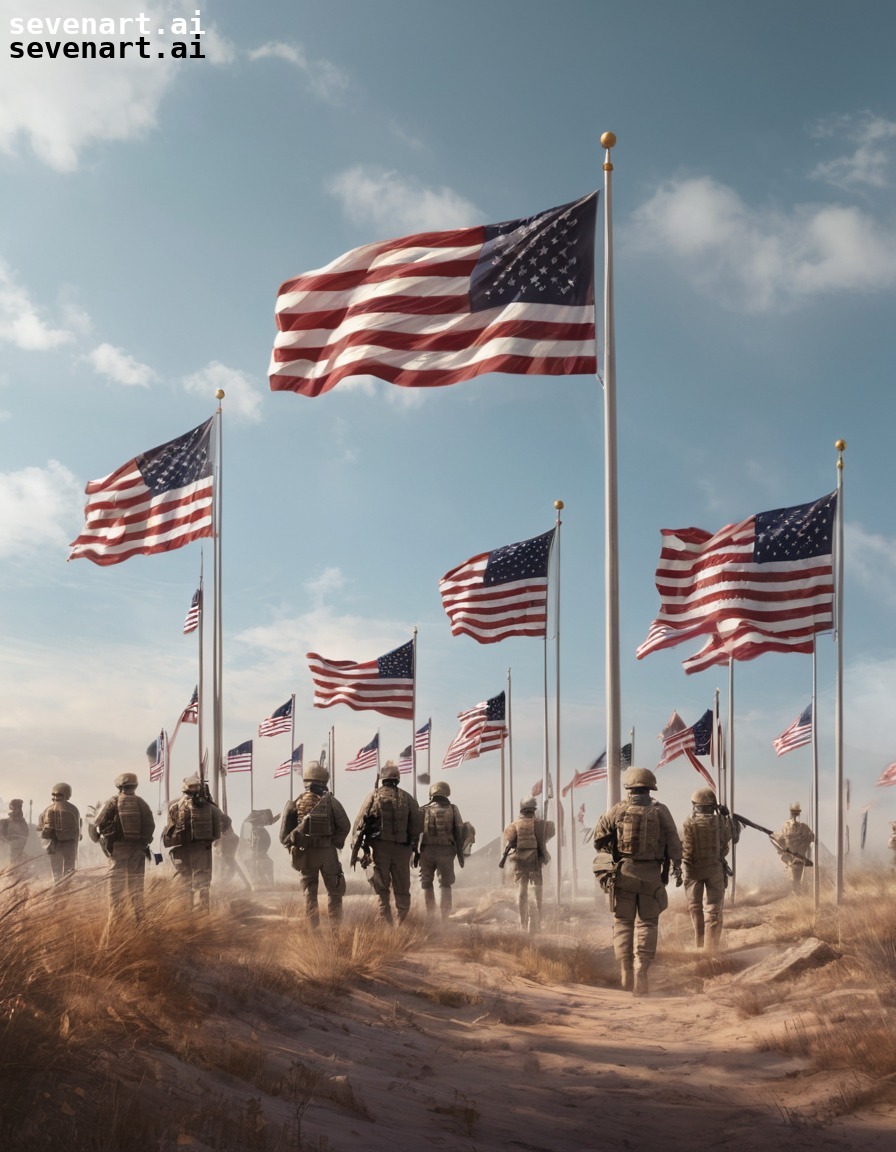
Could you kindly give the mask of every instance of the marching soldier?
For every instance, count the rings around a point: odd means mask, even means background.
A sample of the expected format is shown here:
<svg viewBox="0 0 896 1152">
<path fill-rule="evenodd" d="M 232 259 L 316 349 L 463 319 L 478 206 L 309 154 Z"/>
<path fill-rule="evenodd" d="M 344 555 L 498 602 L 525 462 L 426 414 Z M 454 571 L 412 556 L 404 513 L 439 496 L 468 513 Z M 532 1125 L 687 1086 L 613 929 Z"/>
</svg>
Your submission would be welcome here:
<svg viewBox="0 0 896 1152">
<path fill-rule="evenodd" d="M 790 805 L 790 817 L 783 825 L 776 839 L 776 846 L 784 864 L 790 873 L 792 891 L 800 892 L 805 864 L 805 860 L 798 857 L 809 858 L 812 845 L 816 838 L 808 825 L 800 821 L 801 809 L 799 802 Z"/>
<path fill-rule="evenodd" d="M 341 919 L 346 883 L 339 855 L 352 826 L 343 807 L 328 790 L 329 771 L 317 761 L 309 761 L 303 768 L 304 793 L 297 798 L 289 800 L 283 810 L 279 835 L 281 843 L 290 850 L 292 866 L 301 873 L 301 884 L 305 897 L 307 918 L 313 928 L 318 929 L 320 918 L 318 900 L 319 882 L 322 877 L 327 892 L 329 920 L 335 926 Z"/>
<path fill-rule="evenodd" d="M 9 857 L 8 863 L 11 867 L 21 862 L 24 858 L 25 848 L 29 832 L 28 824 L 23 814 L 23 801 L 19 799 L 12 799 L 9 803 L 7 816 L 0 821 L 0 840 L 8 845 Z"/>
<path fill-rule="evenodd" d="M 88 832 L 92 840 L 99 842 L 110 861 L 110 920 L 118 918 L 129 904 L 138 923 L 143 916 L 145 867 L 155 829 L 155 821 L 148 802 L 135 794 L 139 779 L 135 773 L 125 772 L 116 777 L 115 782 L 118 794 L 105 802 L 96 813 L 93 823 L 88 825 Z"/>
<path fill-rule="evenodd" d="M 207 912 L 210 906 L 210 888 L 212 873 L 212 844 L 221 837 L 221 811 L 207 797 L 203 783 L 197 774 L 184 779 L 181 798 L 169 806 L 168 821 L 163 834 L 163 844 L 170 849 L 170 857 L 174 865 L 177 878 L 189 899 L 190 907 Z"/>
<path fill-rule="evenodd" d="M 51 793 L 52 802 L 38 817 L 37 829 L 48 852 L 54 884 L 72 876 L 77 867 L 78 847 L 81 836 L 81 823 L 79 810 L 70 801 L 72 789 L 68 783 L 60 783 L 53 786 Z"/>
<path fill-rule="evenodd" d="M 536 817 L 537 800 L 530 795 L 520 801 L 520 813 L 517 819 L 508 825 L 503 834 L 504 853 L 499 867 L 503 867 L 508 854 L 513 853 L 514 879 L 518 887 L 518 903 L 520 926 L 523 931 L 527 930 L 534 935 L 540 927 L 543 885 L 542 880 L 542 868 L 549 860 L 546 848 L 546 820 Z M 531 905 L 528 892 L 530 884 L 534 888 L 535 908 Z"/>
<path fill-rule="evenodd" d="M 408 915 L 411 901 L 410 866 L 422 828 L 422 817 L 419 805 L 412 795 L 399 787 L 400 773 L 395 761 L 388 760 L 383 768 L 378 787 L 365 799 L 353 826 L 353 840 L 355 844 L 373 822 L 377 828 L 376 836 L 370 839 L 373 868 L 369 879 L 379 901 L 379 917 L 389 923 L 393 923 L 389 892 L 393 893 L 398 922 L 402 923 Z"/>
<path fill-rule="evenodd" d="M 610 850 L 616 866 L 608 879 L 614 917 L 614 952 L 620 964 L 622 989 L 641 996 L 649 993 L 647 974 L 656 953 L 659 915 L 669 905 L 663 875 L 665 860 L 670 862 L 678 887 L 682 882 L 681 867 L 682 847 L 674 821 L 668 808 L 650 797 L 649 793 L 657 788 L 656 776 L 651 770 L 633 767 L 627 770 L 622 781 L 628 796 L 601 817 L 595 829 L 594 847 L 597 851 Z"/>
<path fill-rule="evenodd" d="M 709 786 L 696 790 L 691 798 L 694 813 L 684 820 L 682 832 L 682 856 L 685 890 L 697 948 L 716 952 L 721 938 L 724 898 L 728 875 L 725 860 L 732 842 L 737 842 L 739 831 L 725 807 L 718 806 L 715 792 Z"/>
<path fill-rule="evenodd" d="M 429 789 L 430 802 L 422 807 L 423 829 L 420 841 L 420 881 L 424 896 L 427 915 L 435 914 L 434 876 L 438 873 L 440 892 L 440 909 L 442 922 L 448 920 L 452 906 L 452 886 L 455 881 L 454 860 L 462 868 L 465 862 L 464 853 L 467 829 L 456 805 L 450 802 L 450 786 L 446 781 L 436 781 Z"/>
</svg>

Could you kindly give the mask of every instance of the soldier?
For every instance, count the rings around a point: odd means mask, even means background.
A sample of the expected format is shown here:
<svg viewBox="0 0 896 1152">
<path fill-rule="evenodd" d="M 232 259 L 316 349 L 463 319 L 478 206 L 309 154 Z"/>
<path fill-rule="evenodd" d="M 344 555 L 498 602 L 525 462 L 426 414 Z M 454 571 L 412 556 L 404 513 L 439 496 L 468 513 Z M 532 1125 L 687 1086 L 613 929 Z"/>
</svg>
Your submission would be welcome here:
<svg viewBox="0 0 896 1152">
<path fill-rule="evenodd" d="M 266 827 L 275 823 L 277 818 L 270 809 L 252 811 L 244 822 L 241 831 L 241 838 L 249 847 L 247 866 L 254 887 L 274 887 L 274 873 L 273 862 L 269 855 L 272 839 Z"/>
<path fill-rule="evenodd" d="M 715 792 L 709 786 L 695 791 L 691 798 L 694 813 L 684 820 L 682 832 L 682 856 L 685 890 L 697 948 L 702 949 L 705 941 L 707 951 L 716 951 L 719 945 L 722 927 L 724 896 L 727 885 L 728 870 L 725 860 L 732 842 L 737 842 L 739 830 L 724 807 L 718 805 Z"/>
<path fill-rule="evenodd" d="M 221 810 L 221 826 L 222 830 L 220 839 L 216 841 L 214 850 L 220 861 L 222 871 L 221 882 L 228 883 L 235 878 L 240 880 L 248 888 L 252 887 L 242 871 L 236 858 L 240 843 L 240 838 L 233 826 L 233 819 Z"/>
<path fill-rule="evenodd" d="M 279 834 L 280 842 L 290 850 L 292 867 L 301 873 L 301 886 L 305 896 L 306 914 L 312 928 L 318 929 L 320 919 L 318 901 L 319 881 L 322 876 L 327 893 L 329 921 L 335 926 L 341 919 L 346 883 L 339 855 L 352 825 L 343 807 L 328 790 L 329 771 L 316 760 L 307 762 L 303 769 L 304 793 L 297 798 L 289 800 L 284 807 Z"/>
<path fill-rule="evenodd" d="M 0 821 L 0 840 L 8 845 L 9 857 L 8 863 L 11 867 L 21 862 L 24 858 L 25 848 L 29 832 L 28 824 L 23 815 L 23 801 L 19 799 L 12 799 L 9 803 L 7 816 Z"/>
<path fill-rule="evenodd" d="M 58 883 L 73 874 L 77 866 L 78 846 L 81 836 L 81 823 L 79 810 L 69 801 L 73 790 L 67 782 L 53 785 L 51 793 L 52 802 L 41 814 L 38 819 L 37 830 L 43 840 L 50 860 L 51 870 L 54 883 Z"/>
<path fill-rule="evenodd" d="M 378 786 L 365 800 L 352 827 L 354 844 L 372 824 L 377 828 L 370 841 L 373 865 L 370 881 L 379 900 L 378 917 L 391 924 L 390 889 L 393 894 L 398 922 L 404 921 L 411 907 L 410 866 L 422 828 L 422 816 L 416 798 L 399 787 L 400 771 L 394 761 L 388 760 L 383 768 Z"/>
<path fill-rule="evenodd" d="M 892 854 L 892 866 L 896 871 L 896 821 L 890 823 L 890 834 L 888 840 L 888 847 Z"/>
<path fill-rule="evenodd" d="M 520 928 L 534 934 L 539 930 L 540 924 L 543 886 L 542 881 L 542 868 L 549 860 L 546 848 L 546 821 L 536 817 L 537 801 L 533 796 L 527 796 L 520 801 L 520 816 L 506 827 L 503 835 L 504 851 L 499 867 L 503 867 L 508 854 L 513 853 L 514 879 L 518 887 L 518 903 Z M 530 905 L 528 890 L 531 883 L 534 890 L 535 908 Z"/>
<path fill-rule="evenodd" d="M 457 806 L 449 801 L 450 787 L 447 782 L 439 781 L 432 784 L 429 791 L 430 802 L 422 807 L 423 830 L 420 842 L 420 880 L 428 916 L 434 914 L 436 905 L 433 888 L 435 873 L 439 876 L 441 920 L 446 922 L 452 909 L 452 886 L 455 881 L 454 860 L 463 868 L 465 862 L 464 855 L 466 828 Z"/>
<path fill-rule="evenodd" d="M 190 907 L 207 912 L 210 905 L 209 894 L 212 872 L 212 844 L 221 837 L 221 813 L 217 806 L 209 800 L 203 783 L 197 774 L 184 779 L 181 799 L 173 802 L 169 807 L 167 824 L 163 834 L 163 844 L 170 849 L 170 856 L 175 868 L 176 874 L 189 898 Z"/>
<path fill-rule="evenodd" d="M 789 870 L 793 892 L 800 892 L 805 864 L 805 860 L 798 857 L 809 858 L 815 836 L 809 826 L 800 821 L 801 807 L 798 801 L 790 805 L 790 817 L 783 825 L 776 839 L 776 845 L 785 867 Z"/>
<path fill-rule="evenodd" d="M 143 916 L 145 867 L 155 829 L 155 821 L 150 807 L 144 799 L 136 795 L 138 776 L 126 771 L 115 778 L 118 794 L 105 802 L 96 813 L 93 823 L 88 824 L 89 838 L 99 843 L 110 860 L 110 920 L 119 918 L 129 904 L 138 923 Z"/>
<path fill-rule="evenodd" d="M 664 876 L 664 861 L 670 862 L 679 887 L 682 882 L 681 867 L 682 847 L 674 821 L 668 808 L 650 797 L 649 792 L 657 788 L 654 772 L 633 766 L 627 770 L 622 781 L 628 796 L 602 816 L 595 829 L 595 850 L 611 850 L 615 864 L 609 883 L 614 919 L 614 952 L 621 965 L 621 988 L 640 996 L 648 993 L 648 969 L 656 954 L 659 915 L 668 905 Z"/>
</svg>

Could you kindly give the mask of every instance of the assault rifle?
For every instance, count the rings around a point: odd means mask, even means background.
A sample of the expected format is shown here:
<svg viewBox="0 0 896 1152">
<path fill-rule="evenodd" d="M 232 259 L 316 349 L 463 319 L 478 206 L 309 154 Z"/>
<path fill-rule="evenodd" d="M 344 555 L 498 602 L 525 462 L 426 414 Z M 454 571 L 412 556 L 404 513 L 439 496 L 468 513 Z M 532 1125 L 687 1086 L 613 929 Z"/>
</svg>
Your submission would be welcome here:
<svg viewBox="0 0 896 1152">
<path fill-rule="evenodd" d="M 504 868 L 508 856 L 514 851 L 514 847 L 508 844 L 505 848 L 498 865 L 500 869 Z"/>
<path fill-rule="evenodd" d="M 372 861 L 371 844 L 380 835 L 381 827 L 379 815 L 373 812 L 376 795 L 379 784 L 379 774 L 377 774 L 375 786 L 366 810 L 361 820 L 356 838 L 352 844 L 350 862 L 353 871 L 360 861 L 362 869 L 366 869 Z"/>
<path fill-rule="evenodd" d="M 781 856 L 789 856 L 800 861 L 807 867 L 814 867 L 813 860 L 785 846 L 779 841 L 775 832 L 737 813 L 732 813 L 733 819 L 742 825 L 748 826 L 766 834 Z"/>
</svg>

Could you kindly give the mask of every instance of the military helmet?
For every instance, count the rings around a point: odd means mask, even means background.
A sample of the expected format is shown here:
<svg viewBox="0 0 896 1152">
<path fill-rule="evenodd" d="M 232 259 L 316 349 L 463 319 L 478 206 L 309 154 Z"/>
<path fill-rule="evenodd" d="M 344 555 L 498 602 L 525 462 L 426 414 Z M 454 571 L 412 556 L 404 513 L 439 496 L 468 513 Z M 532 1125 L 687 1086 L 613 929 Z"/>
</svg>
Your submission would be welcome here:
<svg viewBox="0 0 896 1152">
<path fill-rule="evenodd" d="M 801 806 L 799 802 L 795 802 L 790 805 L 790 812 L 793 814 L 801 814 Z"/>
<path fill-rule="evenodd" d="M 131 772 L 125 772 L 120 774 L 116 777 L 114 782 L 116 787 L 120 789 L 127 786 L 137 787 L 138 783 L 138 778 L 136 774 Z"/>
<path fill-rule="evenodd" d="M 520 812 L 537 811 L 537 799 L 533 796 L 529 795 L 520 800 Z"/>
<path fill-rule="evenodd" d="M 714 806 L 717 802 L 717 798 L 714 790 L 708 787 L 696 789 L 691 798 L 692 804 L 700 806 Z"/>
<path fill-rule="evenodd" d="M 303 767 L 303 781 L 308 782 L 312 782 L 327 783 L 329 779 L 329 771 L 316 760 L 311 760 Z"/>
<path fill-rule="evenodd" d="M 183 779 L 182 791 L 188 794 L 202 791 L 202 782 L 197 773 Z"/>
<path fill-rule="evenodd" d="M 72 787 L 68 784 L 64 782 L 53 785 L 51 793 L 54 798 L 58 796 L 66 800 L 70 800 L 72 793 Z"/>
<path fill-rule="evenodd" d="M 400 780 L 400 772 L 397 764 L 392 760 L 387 760 L 381 771 L 380 780 Z"/>
<path fill-rule="evenodd" d="M 449 797 L 451 792 L 449 783 L 443 781 L 435 781 L 430 787 L 429 791 L 430 799 L 439 796 Z"/>
<path fill-rule="evenodd" d="M 9 802 L 9 810 L 21 810 L 23 807 L 23 799 L 11 799 Z"/>
<path fill-rule="evenodd" d="M 630 767 L 625 773 L 622 779 L 622 784 L 626 789 L 639 788 L 646 788 L 649 790 L 657 790 L 657 784 L 656 777 L 652 771 L 644 768 L 634 767 Z"/>
</svg>

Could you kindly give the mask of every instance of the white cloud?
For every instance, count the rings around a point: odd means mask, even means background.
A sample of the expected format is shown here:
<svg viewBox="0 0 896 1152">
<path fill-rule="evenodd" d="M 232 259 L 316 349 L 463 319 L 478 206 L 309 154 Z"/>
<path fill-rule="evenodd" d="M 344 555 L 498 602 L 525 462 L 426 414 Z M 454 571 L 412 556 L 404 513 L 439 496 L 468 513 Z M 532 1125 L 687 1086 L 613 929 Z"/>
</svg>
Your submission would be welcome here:
<svg viewBox="0 0 896 1152">
<path fill-rule="evenodd" d="M 857 116 L 842 116 L 816 126 L 814 135 L 823 140 L 836 136 L 855 141 L 855 148 L 850 154 L 833 158 L 816 166 L 810 175 L 844 189 L 884 188 L 890 185 L 896 150 L 896 123 L 870 113 L 864 113 Z"/>
<path fill-rule="evenodd" d="M 257 49 L 250 51 L 249 58 L 254 61 L 262 59 L 274 58 L 283 60 L 297 68 L 307 79 L 310 89 L 319 99 L 330 102 L 336 102 L 350 86 L 349 76 L 336 65 L 325 59 L 310 59 L 301 44 L 278 42 L 269 42 Z"/>
<path fill-rule="evenodd" d="M 857 208 L 834 205 L 798 205 L 788 212 L 752 207 L 730 188 L 707 177 L 668 181 L 633 216 L 623 235 L 633 249 L 674 260 L 677 272 L 730 308 L 754 313 L 796 307 L 821 296 L 845 292 L 872 292 L 896 286 L 896 234 Z"/>
<path fill-rule="evenodd" d="M 262 420 L 261 411 L 262 394 L 249 375 L 237 369 L 232 369 L 217 361 L 211 361 L 208 365 L 183 380 L 184 387 L 188 392 L 205 397 L 211 402 L 217 389 L 225 391 L 224 412 L 248 423 L 258 423 Z"/>
<path fill-rule="evenodd" d="M 333 177 L 326 189 L 337 198 L 346 214 L 353 223 L 372 229 L 374 236 L 385 238 L 391 234 L 424 230 L 435 230 L 468 226 L 480 220 L 483 215 L 474 204 L 450 188 L 429 189 L 414 180 L 401 177 L 398 173 L 363 165 L 357 165 Z"/>
<path fill-rule="evenodd" d="M 46 351 L 67 343 L 73 339 L 72 333 L 64 329 L 51 327 L 44 319 L 41 310 L 33 303 L 26 289 L 19 284 L 14 271 L 0 258 L 0 342 L 10 343 L 25 351 Z"/>
<path fill-rule="evenodd" d="M 877 601 L 896 607 L 896 539 L 867 531 L 860 524 L 847 521 L 844 526 L 844 563 L 847 579 L 855 579 L 867 595 Z"/>
<path fill-rule="evenodd" d="M 119 384 L 130 386 L 149 387 L 157 377 L 155 372 L 148 366 L 139 362 L 119 348 L 104 342 L 91 351 L 86 358 L 96 372 Z"/>
<path fill-rule="evenodd" d="M 63 172 L 76 170 L 82 150 L 99 141 L 123 140 L 138 137 L 155 126 L 161 100 L 186 68 L 192 71 L 201 64 L 156 57 L 161 43 L 171 44 L 172 36 L 157 37 L 158 27 L 170 27 L 172 18 L 190 16 L 176 0 L 141 5 L 137 13 L 131 0 L 105 0 L 97 17 L 131 18 L 144 12 L 149 18 L 152 60 L 140 59 L 130 48 L 123 59 L 96 61 L 21 58 L 8 60 L 0 73 L 0 151 L 14 156 L 24 141 L 46 165 Z M 205 63 L 222 64 L 233 58 L 232 47 L 209 25 L 202 43 Z M 133 26 L 126 26 L 123 37 L 94 35 L 74 36 L 65 33 L 21 34 L 20 40 L 136 40 Z M 43 0 L 39 14 L 44 20 L 73 16 L 69 0 Z M 10 17 L 34 16 L 21 4 L 3 0 L 0 4 L 8 30 Z"/>
<path fill-rule="evenodd" d="M 64 549 L 72 538 L 72 525 L 79 525 L 84 498 L 82 486 L 67 468 L 55 460 L 50 460 L 45 468 L 29 467 L 16 472 L 0 473 L 0 555 L 4 558 L 27 556 L 44 549 Z"/>
</svg>

